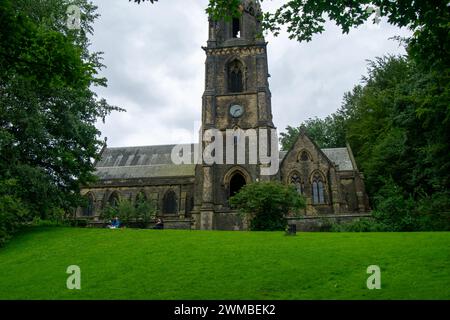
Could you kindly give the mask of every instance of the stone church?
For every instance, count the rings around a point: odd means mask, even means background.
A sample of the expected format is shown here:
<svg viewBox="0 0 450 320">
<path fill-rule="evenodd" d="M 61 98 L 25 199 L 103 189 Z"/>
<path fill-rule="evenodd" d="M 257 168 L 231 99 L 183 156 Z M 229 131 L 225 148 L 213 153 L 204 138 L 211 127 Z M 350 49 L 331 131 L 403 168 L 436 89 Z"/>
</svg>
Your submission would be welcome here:
<svg viewBox="0 0 450 320">
<path fill-rule="evenodd" d="M 262 174 L 265 165 L 259 161 L 247 161 L 251 147 L 259 148 L 261 136 L 257 136 L 254 144 L 248 143 L 245 161 L 237 161 L 236 155 L 229 155 L 229 147 L 212 151 L 232 161 L 209 163 L 205 161 L 174 163 L 173 156 L 174 145 L 109 148 L 105 145 L 101 158 L 96 164 L 97 183 L 83 188 L 82 193 L 88 200 L 88 206 L 77 211 L 77 216 L 98 221 L 101 210 L 109 204 L 113 205 L 123 198 L 133 201 L 140 197 L 155 202 L 159 216 L 163 217 L 167 228 L 239 230 L 246 230 L 246 225 L 228 203 L 228 199 L 247 183 L 265 180 L 278 180 L 286 184 L 293 184 L 306 199 L 308 205 L 300 218 L 290 218 L 301 227 L 310 222 L 325 218 L 338 220 L 368 215 L 369 206 L 362 175 L 359 171 L 349 145 L 340 148 L 320 149 L 308 136 L 303 129 L 291 149 L 278 152 L 278 142 L 268 152 L 277 155 L 276 172 L 270 175 Z M 268 67 L 267 44 L 262 35 L 259 17 L 261 10 L 258 0 L 242 0 L 242 17 L 226 21 L 209 21 L 209 40 L 203 49 L 206 53 L 205 74 L 205 89 L 202 99 L 202 125 L 199 135 L 199 142 L 183 147 L 190 152 L 187 156 L 194 158 L 196 152 L 205 150 L 209 143 L 203 139 L 207 130 L 214 129 L 225 137 L 227 131 L 244 132 L 248 130 L 274 130 Z M 231 141 L 235 144 L 242 141 L 235 135 Z M 245 135 L 242 143 L 247 147 Z M 232 151 L 238 147 L 233 145 Z"/>
</svg>

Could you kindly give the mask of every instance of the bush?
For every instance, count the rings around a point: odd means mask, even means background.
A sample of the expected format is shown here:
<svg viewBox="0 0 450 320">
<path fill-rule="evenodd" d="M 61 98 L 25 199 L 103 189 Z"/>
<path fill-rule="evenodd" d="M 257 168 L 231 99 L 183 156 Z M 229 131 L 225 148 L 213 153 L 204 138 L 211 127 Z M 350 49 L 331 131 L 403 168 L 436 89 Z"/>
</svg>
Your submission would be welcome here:
<svg viewBox="0 0 450 320">
<path fill-rule="evenodd" d="M 21 200 L 10 195 L 2 195 L 0 198 L 0 246 L 3 246 L 19 228 L 29 217 L 29 212 Z"/>
<path fill-rule="evenodd" d="M 375 210 L 373 211 L 373 215 L 376 221 L 380 222 L 388 226 L 391 231 L 412 231 L 417 230 L 418 227 L 416 217 L 416 208 L 414 199 L 410 196 L 405 196 L 401 188 L 391 180 L 385 182 L 385 185 L 380 190 L 375 198 Z"/>
<path fill-rule="evenodd" d="M 46 219 L 41 219 L 41 213 L 34 210 L 34 206 L 29 204 L 29 202 L 22 200 L 20 183 L 15 179 L 7 179 L 5 180 L 0 180 L 0 246 L 4 245 L 11 237 L 11 236 L 23 226 L 59 226 L 67 224 L 65 217 L 66 215 L 63 209 L 55 207 L 49 207 L 46 213 Z"/>
<path fill-rule="evenodd" d="M 123 224 L 128 225 L 132 222 L 137 222 L 141 227 L 145 227 L 148 223 L 156 217 L 156 205 L 152 202 L 145 199 L 139 199 L 134 203 L 127 199 L 120 199 L 115 206 L 108 205 L 102 212 L 100 216 L 102 219 L 109 220 L 113 219 L 115 217 L 119 217 L 119 218 Z"/>
<path fill-rule="evenodd" d="M 450 231 L 450 192 L 442 192 L 436 193 L 429 197 L 423 197 L 418 200 L 416 205 L 417 207 L 418 216 L 417 218 L 420 231 Z"/>
<path fill-rule="evenodd" d="M 258 182 L 245 185 L 237 194 L 230 198 L 230 203 L 233 207 L 238 209 L 242 217 L 250 221 L 250 230 L 264 230 L 268 231 L 277 230 L 284 230 L 287 224 L 286 215 L 293 213 L 298 214 L 299 210 L 305 207 L 305 202 L 302 196 L 299 195 L 293 186 L 287 186 L 275 181 L 267 181 L 263 182 Z"/>
<path fill-rule="evenodd" d="M 373 215 L 376 221 L 381 224 L 385 225 L 388 230 L 393 231 L 446 231 L 450 230 L 450 192 L 437 192 L 430 196 L 424 195 L 415 199 L 410 195 L 406 194 L 400 187 L 390 180 L 382 187 L 375 198 L 375 208 Z"/>
</svg>

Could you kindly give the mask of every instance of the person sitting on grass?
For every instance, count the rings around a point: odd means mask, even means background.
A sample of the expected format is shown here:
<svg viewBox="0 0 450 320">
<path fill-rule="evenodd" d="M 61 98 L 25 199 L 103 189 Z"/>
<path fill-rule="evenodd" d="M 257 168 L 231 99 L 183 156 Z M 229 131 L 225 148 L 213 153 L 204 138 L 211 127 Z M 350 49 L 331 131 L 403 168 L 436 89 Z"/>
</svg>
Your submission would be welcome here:
<svg viewBox="0 0 450 320">
<path fill-rule="evenodd" d="M 158 218 L 154 227 L 152 228 L 155 229 L 164 229 L 164 224 L 162 220 L 163 219 Z"/>
<path fill-rule="evenodd" d="M 111 222 L 111 224 L 109 226 L 110 229 L 115 229 L 120 228 L 120 221 L 118 217 L 116 216 Z"/>
</svg>

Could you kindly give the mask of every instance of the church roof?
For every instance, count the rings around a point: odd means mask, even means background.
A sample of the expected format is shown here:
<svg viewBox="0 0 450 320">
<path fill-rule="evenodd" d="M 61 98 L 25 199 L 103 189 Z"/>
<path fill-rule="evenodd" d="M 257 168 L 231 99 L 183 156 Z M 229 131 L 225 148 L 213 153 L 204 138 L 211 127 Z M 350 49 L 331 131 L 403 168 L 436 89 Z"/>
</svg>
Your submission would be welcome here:
<svg viewBox="0 0 450 320">
<path fill-rule="evenodd" d="M 144 178 L 165 177 L 172 177 L 195 176 L 195 164 L 185 164 L 177 165 L 172 162 L 171 157 L 172 148 L 176 145 L 157 145 L 155 146 L 126 147 L 112 148 L 107 148 L 103 151 L 101 159 L 96 165 L 96 174 L 101 180 L 120 179 Z"/>
<path fill-rule="evenodd" d="M 174 164 L 171 159 L 172 150 L 176 145 L 156 145 L 149 146 L 105 148 L 100 159 L 96 165 L 96 175 L 102 180 L 148 178 L 179 177 L 191 177 L 195 175 L 195 166 L 191 152 L 190 156 L 193 164 Z M 339 170 L 354 170 L 352 162 L 347 148 L 330 148 L 322 150 L 327 157 L 334 163 L 339 166 Z M 287 153 L 281 150 L 279 156 L 281 161 Z M 188 144 L 193 152 L 195 144 Z"/>
<path fill-rule="evenodd" d="M 338 166 L 338 170 L 354 170 L 354 168 L 350 157 L 349 150 L 346 148 L 324 148 L 326 149 L 321 149 L 321 150 L 331 162 Z M 284 158 L 288 152 L 286 151 L 280 151 L 279 154 L 280 161 L 284 159 Z"/>
<path fill-rule="evenodd" d="M 321 149 L 324 154 L 328 157 L 328 159 L 335 163 L 335 165 L 337 165 L 339 170 L 354 170 L 354 168 L 350 157 L 349 150 L 346 148 L 324 148 L 326 149 Z"/>
</svg>

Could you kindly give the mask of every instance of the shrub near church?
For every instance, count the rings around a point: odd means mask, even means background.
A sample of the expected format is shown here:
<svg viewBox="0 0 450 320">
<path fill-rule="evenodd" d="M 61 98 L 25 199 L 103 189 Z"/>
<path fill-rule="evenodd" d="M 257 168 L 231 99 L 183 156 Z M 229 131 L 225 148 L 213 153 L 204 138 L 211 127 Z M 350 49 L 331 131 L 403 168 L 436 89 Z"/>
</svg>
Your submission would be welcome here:
<svg viewBox="0 0 450 320">
<path fill-rule="evenodd" d="M 269 181 L 265 182 L 258 182 L 246 185 L 235 195 L 230 198 L 230 202 L 233 207 L 238 208 L 240 213 L 248 220 L 251 230 L 265 230 L 269 231 L 276 230 L 283 230 L 287 225 L 286 215 L 291 214 L 297 215 L 300 209 L 305 208 L 305 201 L 303 197 L 299 195 L 294 187 L 290 185 L 284 185 L 276 181 Z"/>
</svg>

